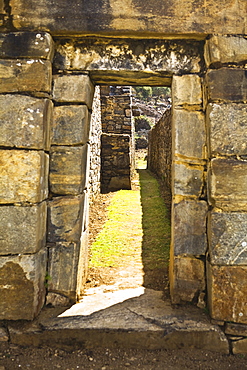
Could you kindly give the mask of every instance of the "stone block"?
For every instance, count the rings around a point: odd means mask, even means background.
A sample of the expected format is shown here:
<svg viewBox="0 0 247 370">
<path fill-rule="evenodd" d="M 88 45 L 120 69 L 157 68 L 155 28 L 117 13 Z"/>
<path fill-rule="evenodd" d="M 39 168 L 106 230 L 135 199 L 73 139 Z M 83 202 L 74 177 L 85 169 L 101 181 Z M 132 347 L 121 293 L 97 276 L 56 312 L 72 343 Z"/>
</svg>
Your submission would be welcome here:
<svg viewBox="0 0 247 370">
<path fill-rule="evenodd" d="M 52 200 L 48 202 L 48 242 L 77 242 L 80 240 L 82 229 L 84 206 L 85 196 L 78 196 L 76 197 L 57 197 Z"/>
<path fill-rule="evenodd" d="M 85 144 L 89 139 L 89 135 L 90 123 L 88 110 L 86 106 L 78 106 L 72 105 L 70 106 L 58 106 L 54 108 L 54 113 L 52 129 L 52 144 L 59 145 L 66 145 Z"/>
<path fill-rule="evenodd" d="M 91 110 L 93 99 L 94 91 L 94 87 L 88 75 L 64 75 L 66 76 L 55 75 L 54 80 L 53 97 L 55 101 L 60 102 L 79 103 L 83 103 L 87 105 Z"/>
<path fill-rule="evenodd" d="M 213 36 L 208 40 L 206 41 L 205 52 L 205 57 L 206 65 L 209 66 L 212 64 L 219 63 L 223 64 L 226 63 L 239 63 L 247 61 L 247 39 L 242 36 Z"/>
<path fill-rule="evenodd" d="M 213 266 L 208 263 L 207 268 L 208 303 L 211 317 L 214 319 L 246 324 L 247 322 L 247 307 L 246 303 L 247 289 L 247 266 Z"/>
<path fill-rule="evenodd" d="M 0 88 L 0 93 L 23 92 L 51 92 L 52 73 L 52 69 L 51 62 L 46 60 L 36 59 L 32 59 L 28 60 L 24 59 L 17 59 L 15 60 L 0 60 L 0 77 L 1 81 Z"/>
<path fill-rule="evenodd" d="M 46 236 L 46 202 L 30 207 L 4 206 L 0 206 L 0 233 L 1 237 L 0 242 L 0 255 L 21 254 L 30 254 L 35 253 L 45 246 Z"/>
<path fill-rule="evenodd" d="M 0 304 L 0 320 L 32 320 L 40 311 L 44 303 L 46 290 L 44 284 L 46 272 L 47 260 L 47 253 L 46 249 L 43 249 L 36 254 L 28 255 L 8 256 L 0 258 L 0 293 L 1 297 Z"/>
<path fill-rule="evenodd" d="M 209 148 L 211 155 L 247 155 L 247 108 L 246 104 L 229 104 L 214 104 L 210 103 L 207 108 L 207 116 L 206 114 L 207 125 L 209 132 Z"/>
<path fill-rule="evenodd" d="M 54 53 L 54 45 L 53 40 L 50 34 L 45 32 L 9 32 L 11 33 L 0 34 L 0 58 L 14 59 L 17 58 L 26 58 L 45 59 L 52 60 Z"/>
<path fill-rule="evenodd" d="M 8 94 L 4 95 L 0 95 L 0 146 L 35 149 L 40 149 L 49 150 L 50 144 L 50 124 L 52 113 L 52 102 L 47 99 L 36 99 L 28 96 L 20 95 L 13 95 Z"/>
<path fill-rule="evenodd" d="M 247 326 L 245 325 L 233 323 L 226 323 L 225 328 L 225 333 L 229 335 L 240 336 L 247 337 Z"/>
<path fill-rule="evenodd" d="M 216 212 L 211 212 L 208 221 L 208 229 L 209 251 L 211 264 L 224 265 L 247 265 L 247 238 L 246 234 L 247 222 L 247 213 L 242 213 L 236 212 L 232 213 Z"/>
<path fill-rule="evenodd" d="M 208 93 L 208 100 L 218 100 L 228 102 L 246 102 L 247 98 L 247 81 L 246 70 L 242 69 L 222 68 L 218 70 L 212 70 L 207 73 L 206 78 L 206 82 Z"/>
<path fill-rule="evenodd" d="M 77 195 L 81 193 L 86 186 L 87 172 L 87 160 L 88 144 L 82 146 L 76 147 L 70 147 L 64 146 L 52 147 L 51 151 L 50 160 L 50 186 L 51 192 L 55 194 L 66 195 Z"/>
<path fill-rule="evenodd" d="M 192 166 L 186 163 L 181 163 L 175 162 L 173 166 L 173 171 L 174 195 L 189 195 L 200 196 L 202 192 L 204 181 L 204 177 L 203 166 L 196 165 Z"/>
<path fill-rule="evenodd" d="M 211 162 L 211 167 L 209 173 L 209 187 L 210 195 L 209 200 L 211 204 L 215 206 L 224 210 L 230 211 L 234 211 L 247 210 L 247 189 L 246 185 L 247 179 L 247 161 L 234 159 L 215 158 Z"/>
<path fill-rule="evenodd" d="M 191 302 L 195 300 L 198 296 L 201 291 L 205 290 L 205 269 L 204 262 L 199 259 L 188 257 L 175 257 L 174 260 L 170 261 L 170 285 L 171 299 L 173 304 L 179 304 L 185 302 Z"/>
<path fill-rule="evenodd" d="M 199 76 L 195 75 L 184 75 L 182 76 L 173 76 L 172 85 L 172 101 L 175 106 L 188 104 L 189 105 L 200 105 L 202 102 L 202 95 L 201 80 Z"/>
<path fill-rule="evenodd" d="M 55 247 L 49 248 L 48 274 L 50 277 L 48 284 L 48 291 L 61 294 L 69 298 L 73 303 L 76 302 L 77 297 L 78 271 L 80 252 L 80 242 L 74 243 L 72 242 L 68 243 L 57 243 Z"/>
<path fill-rule="evenodd" d="M 234 341 L 232 341 L 232 352 L 234 355 L 239 354 L 247 354 L 247 338 L 245 338 L 240 340 Z"/>
<path fill-rule="evenodd" d="M 172 248 L 174 255 L 194 256 L 205 255 L 207 247 L 206 228 L 206 223 L 207 213 L 208 207 L 206 201 L 188 200 L 184 200 L 179 203 L 175 203 L 173 206 L 172 215 Z"/>
<path fill-rule="evenodd" d="M 48 174 L 49 166 L 48 164 L 49 156 L 42 151 L 26 150 L 0 150 L 0 203 L 4 204 L 25 202 L 34 203 L 38 203 L 48 197 Z"/>
<path fill-rule="evenodd" d="M 205 127 L 205 120 L 203 112 L 192 112 L 180 109 L 173 109 L 173 126 L 175 142 L 174 145 L 175 154 L 183 156 L 188 157 L 203 159 L 205 156 L 206 136 Z"/>
</svg>

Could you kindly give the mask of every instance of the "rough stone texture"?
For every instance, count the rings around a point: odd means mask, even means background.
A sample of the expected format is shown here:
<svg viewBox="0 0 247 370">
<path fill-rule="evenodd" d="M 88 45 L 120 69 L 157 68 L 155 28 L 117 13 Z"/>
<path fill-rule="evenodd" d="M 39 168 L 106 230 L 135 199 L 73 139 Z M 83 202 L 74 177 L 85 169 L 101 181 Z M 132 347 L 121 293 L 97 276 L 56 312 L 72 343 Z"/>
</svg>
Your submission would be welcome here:
<svg viewBox="0 0 247 370">
<path fill-rule="evenodd" d="M 9 340 L 9 338 L 8 333 L 6 329 L 2 327 L 0 327 L 0 343 L 3 342 L 8 342 Z M 1 366 L 0 368 L 1 370 Z"/>
<path fill-rule="evenodd" d="M 75 243 L 71 242 L 67 242 L 63 243 L 56 243 L 56 247 L 49 248 L 48 274 L 50 277 L 48 284 L 48 291 L 61 294 L 69 298 L 71 302 L 75 302 L 77 298 L 77 285 L 80 284 L 77 277 L 78 275 L 78 268 L 80 255 L 80 251 L 81 247 L 80 242 Z"/>
<path fill-rule="evenodd" d="M 201 80 L 199 76 L 195 75 L 184 75 L 182 76 L 173 76 L 172 83 L 172 101 L 175 106 L 188 104 L 189 105 L 200 105 L 202 102 L 202 95 Z"/>
<path fill-rule="evenodd" d="M 247 354 L 247 338 L 245 338 L 240 340 L 234 341 L 232 343 L 232 351 L 234 355 L 237 354 Z"/>
<path fill-rule="evenodd" d="M 53 97 L 55 101 L 60 102 L 79 103 L 83 103 L 87 105 L 91 110 L 92 104 L 94 91 L 94 87 L 88 75 L 64 75 L 66 76 L 55 75 L 54 78 Z"/>
<path fill-rule="evenodd" d="M 46 234 L 46 202 L 41 203 L 41 204 L 30 207 L 0 206 L 0 221 L 1 219 L 0 228 L 0 255 L 20 254 L 35 253 L 45 246 Z"/>
<path fill-rule="evenodd" d="M 173 177 L 174 195 L 191 195 L 199 197 L 202 194 L 204 182 L 204 177 L 203 166 L 196 165 L 191 166 L 187 163 L 183 163 L 175 162 L 173 166 Z"/>
<path fill-rule="evenodd" d="M 90 123 L 88 110 L 86 106 L 79 106 L 72 105 L 70 106 L 58 106 L 54 108 L 54 114 L 52 128 L 52 145 L 72 145 L 85 144 L 89 139 L 89 125 Z"/>
<path fill-rule="evenodd" d="M 35 203 L 40 202 L 48 197 L 48 155 L 42 151 L 10 150 L 0 150 L 0 176 L 1 180 L 0 185 L 0 203 L 4 204 L 9 203 L 26 202 Z"/>
<path fill-rule="evenodd" d="M 44 303 L 45 297 L 45 287 L 44 283 L 46 272 L 46 263 L 47 253 L 46 249 L 44 249 L 35 254 L 29 255 L 8 256 L 0 258 L 0 289 L 1 293 L 0 308 L 0 319 L 11 320 L 31 320 L 38 314 Z"/>
<path fill-rule="evenodd" d="M 227 102 L 242 102 L 247 100 L 247 81 L 246 70 L 242 69 L 222 68 L 218 70 L 212 70 L 207 73 L 206 78 L 206 82 L 208 93 L 208 100 L 219 100 Z"/>
<path fill-rule="evenodd" d="M 224 265 L 247 265 L 247 238 L 246 234 L 247 222 L 247 213 L 243 213 L 235 212 L 233 213 L 211 212 L 208 223 L 208 229 L 209 251 L 211 264 Z"/>
<path fill-rule="evenodd" d="M 207 268 L 208 301 L 211 317 L 215 319 L 246 324 L 247 320 L 246 293 L 247 294 L 247 266 L 212 266 L 208 263 Z"/>
<path fill-rule="evenodd" d="M 66 307 L 70 306 L 70 302 L 69 298 L 57 293 L 55 293 L 49 292 L 46 297 L 46 305 L 50 306 L 50 305 L 54 307 Z"/>
<path fill-rule="evenodd" d="M 12 32 L 4 34 L 0 34 L 0 58 L 6 58 L 10 59 L 19 58 L 24 58 L 45 59 L 52 60 L 54 53 L 54 46 L 53 41 L 51 35 L 45 32 Z M 1 13 L 1 7 L 0 10 Z"/>
<path fill-rule="evenodd" d="M 247 176 L 247 162 L 244 160 L 217 158 L 211 161 L 211 168 L 209 172 L 209 177 L 210 203 L 217 207 L 228 211 L 232 210 L 235 211 L 243 210 L 247 210 L 247 205 L 246 201 L 247 197 L 247 190 L 246 186 Z"/>
<path fill-rule="evenodd" d="M 188 257 L 175 257 L 170 263 L 170 283 L 171 299 L 173 304 L 179 304 L 185 302 L 191 302 L 196 300 L 200 292 L 205 290 L 205 269 L 204 262 L 199 259 Z"/>
<path fill-rule="evenodd" d="M 206 220 L 208 207 L 206 201 L 188 200 L 184 200 L 179 203 L 175 203 L 173 206 L 172 215 L 172 226 L 173 224 L 172 233 L 172 249 L 175 256 L 180 255 L 189 256 L 194 255 L 198 256 L 201 255 L 205 255 L 207 247 L 206 228 Z"/>
<path fill-rule="evenodd" d="M 174 150 L 176 155 L 185 157 L 189 157 L 201 159 L 205 158 L 206 135 L 205 128 L 205 120 L 203 112 L 192 112 L 180 109 L 173 109 Z"/>
<path fill-rule="evenodd" d="M 152 40 L 148 39 L 144 40 L 126 39 L 94 38 L 89 44 L 86 38 L 78 41 L 73 40 L 60 41 L 57 45 L 55 60 L 55 66 L 61 70 L 65 69 L 74 70 L 88 70 L 93 79 L 98 79 L 103 77 L 108 78 L 108 73 L 112 70 L 121 72 L 126 70 L 135 72 L 144 71 L 151 76 L 155 72 L 163 72 L 165 77 L 170 78 L 172 74 L 176 74 L 182 71 L 194 73 L 200 71 L 202 66 L 203 52 L 203 44 L 201 41 L 183 40 Z"/>
<path fill-rule="evenodd" d="M 13 19 L 13 25 L 18 29 L 45 29 L 55 34 L 106 34 L 121 34 L 133 36 L 162 36 L 167 35 L 180 36 L 182 32 L 187 36 L 191 35 L 195 37 L 207 34 L 246 34 L 246 0 L 240 0 L 237 2 L 233 0 L 226 0 L 222 8 L 222 0 L 208 0 L 206 6 L 199 0 L 193 0 L 181 1 L 171 0 L 168 4 L 161 0 L 156 0 L 147 4 L 139 0 L 125 0 L 121 1 L 95 0 L 89 2 L 85 0 L 71 3 L 69 0 L 62 0 L 58 3 L 48 0 L 11 0 L 10 3 L 12 9 Z"/>
<path fill-rule="evenodd" d="M 48 233 L 47 238 L 48 242 L 76 242 L 80 240 L 81 235 L 83 218 L 84 200 L 84 196 L 79 196 L 77 197 L 57 197 L 50 201 L 48 205 Z"/>
<path fill-rule="evenodd" d="M 247 39 L 242 36 L 213 36 L 208 40 L 206 40 L 205 51 L 205 60 L 208 67 L 212 64 L 219 63 L 223 64 L 226 63 L 238 63 L 243 62 L 247 60 Z"/>
<path fill-rule="evenodd" d="M 211 155 L 247 155 L 247 108 L 246 104 L 214 104 L 210 103 L 207 108 L 207 125 L 209 132 L 209 139 L 210 143 L 209 148 Z"/>
<path fill-rule="evenodd" d="M 37 99 L 27 96 L 6 94 L 8 95 L 0 95 L 0 146 L 23 148 L 49 150 L 50 144 L 50 124 L 52 112 L 52 104 L 50 100 L 46 99 Z"/>
<path fill-rule="evenodd" d="M 38 59 L 19 59 L 11 60 L 0 60 L 0 77 L 1 81 L 0 88 L 0 93 L 23 92 L 51 92 L 52 72 L 51 62 L 49 61 Z"/>
<path fill-rule="evenodd" d="M 161 118 L 155 125 L 149 133 L 148 140 L 148 168 L 164 181 L 166 188 L 171 191 L 171 183 L 172 149 L 172 122 L 171 109 L 168 109 Z"/>
<path fill-rule="evenodd" d="M 226 323 L 225 329 L 225 333 L 229 335 L 240 336 L 247 337 L 247 327 L 246 325 L 231 323 Z"/>
<path fill-rule="evenodd" d="M 50 161 L 50 176 L 49 174 L 50 186 L 51 192 L 55 194 L 66 195 L 76 195 L 82 192 L 86 185 L 86 172 L 88 145 L 86 145 L 75 147 L 60 146 L 51 148 Z"/>
</svg>

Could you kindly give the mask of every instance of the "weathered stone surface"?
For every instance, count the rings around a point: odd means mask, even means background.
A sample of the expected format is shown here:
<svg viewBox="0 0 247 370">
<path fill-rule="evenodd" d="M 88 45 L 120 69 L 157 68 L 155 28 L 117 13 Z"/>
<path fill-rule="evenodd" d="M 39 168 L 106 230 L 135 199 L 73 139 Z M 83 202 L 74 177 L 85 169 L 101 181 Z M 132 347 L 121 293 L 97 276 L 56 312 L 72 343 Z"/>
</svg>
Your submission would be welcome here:
<svg viewBox="0 0 247 370">
<path fill-rule="evenodd" d="M 8 342 L 9 338 L 8 334 L 6 329 L 2 327 L 0 327 L 0 342 Z M 1 366 L 0 368 L 1 370 Z"/>
<path fill-rule="evenodd" d="M 210 103 L 207 108 L 207 126 L 209 130 L 209 138 L 210 144 L 209 148 L 211 155 L 223 154 L 224 155 L 247 155 L 247 106 L 244 104 L 214 104 Z"/>
<path fill-rule="evenodd" d="M 55 101 L 59 102 L 82 103 L 86 104 L 90 109 L 92 106 L 93 97 L 94 91 L 94 87 L 88 75 L 64 75 L 66 76 L 55 75 L 54 80 L 53 97 Z"/>
<path fill-rule="evenodd" d="M 60 0 L 58 4 L 50 0 L 10 0 L 13 17 L 13 26 L 18 29 L 45 29 L 55 34 L 80 34 L 120 34 L 136 36 L 156 36 L 173 35 L 178 37 L 182 34 L 198 37 L 204 34 L 246 34 L 246 4 L 245 0 L 238 0 L 237 4 L 234 0 L 226 0 L 223 8 L 221 0 L 208 0 L 206 6 L 199 0 L 194 0 L 180 1 L 172 0 L 165 4 L 163 0 L 157 0 L 147 3 L 140 0 L 124 1 L 93 0 L 89 2 L 85 0 L 78 2 L 72 2 L 68 0 Z"/>
<path fill-rule="evenodd" d="M 0 95 L 0 146 L 23 148 L 49 150 L 50 144 L 50 124 L 52 112 L 52 102 L 47 99 L 36 99 L 28 96 L 20 95 L 12 95 L 9 94 L 5 95 Z"/>
<path fill-rule="evenodd" d="M 44 282 L 46 273 L 47 253 L 46 249 L 44 249 L 35 254 L 29 255 L 8 256 L 0 258 L 0 289 L 1 293 L 0 308 L 0 320 L 31 320 L 38 314 L 44 303 L 45 297 L 45 287 Z"/>
<path fill-rule="evenodd" d="M 89 115 L 88 110 L 86 106 L 76 106 L 58 106 L 54 108 L 54 114 L 52 128 L 52 144 L 59 145 L 66 145 L 85 144 L 89 139 L 89 130 L 90 126 Z"/>
<path fill-rule="evenodd" d="M 45 246 L 46 234 L 46 203 L 44 202 L 40 204 L 30 207 L 2 206 L 0 208 L 0 236 L 1 234 L 0 243 L 0 255 L 20 254 L 35 253 Z"/>
<path fill-rule="evenodd" d="M 180 109 L 173 109 L 173 126 L 175 142 L 174 145 L 175 155 L 202 159 L 205 158 L 206 135 L 205 128 L 205 120 L 203 112 L 192 112 Z"/>
<path fill-rule="evenodd" d="M 211 161 L 211 168 L 209 172 L 209 183 L 210 197 L 209 199 L 211 204 L 219 208 L 229 211 L 247 210 L 247 189 L 246 185 L 247 179 L 247 162 L 243 160 L 216 158 Z"/>
<path fill-rule="evenodd" d="M 206 201 L 187 200 L 183 200 L 181 203 L 174 204 L 172 212 L 172 249 L 175 255 L 197 255 L 197 256 L 205 254 L 207 248 L 206 229 L 206 220 L 208 207 Z"/>
<path fill-rule="evenodd" d="M 70 301 L 69 298 L 57 293 L 55 293 L 49 292 L 46 297 L 46 305 L 50 305 L 54 307 L 66 307 L 70 305 Z"/>
<path fill-rule="evenodd" d="M 238 102 L 247 101 L 247 81 L 246 70 L 242 69 L 222 68 L 218 70 L 212 70 L 207 73 L 206 78 L 206 82 L 208 90 L 208 100 L 219 100 L 229 102 Z"/>
<path fill-rule="evenodd" d="M 78 269 L 80 250 L 80 242 L 76 243 L 63 243 L 57 243 L 55 247 L 49 248 L 48 274 L 50 277 L 48 284 L 48 291 L 61 294 L 69 298 L 73 302 L 75 302 L 77 298 L 77 282 Z"/>
<path fill-rule="evenodd" d="M 187 73 L 192 72 L 200 72 L 201 68 L 201 62 L 203 58 L 203 44 L 201 41 L 179 40 L 150 40 L 120 39 L 120 40 L 105 38 L 94 38 L 89 44 L 86 37 L 83 41 L 80 37 L 80 41 L 61 41 L 57 46 L 55 61 L 55 65 L 57 69 L 82 70 L 87 70 L 91 72 L 93 76 L 106 74 L 106 70 L 125 71 L 123 70 L 140 71 L 146 71 L 150 70 L 150 74 L 156 71 L 161 72 L 165 72 L 167 76 L 183 71 Z M 173 61 L 171 64 L 171 57 Z"/>
<path fill-rule="evenodd" d="M 60 146 L 51 148 L 50 161 L 50 173 L 49 177 L 50 181 L 50 188 L 52 193 L 64 195 L 76 195 L 82 192 L 86 185 L 86 180 L 87 176 L 86 172 L 87 162 L 87 157 L 88 145 L 86 145 L 75 147 Z"/>
<path fill-rule="evenodd" d="M 0 186 L 0 203 L 9 203 L 26 202 L 35 203 L 40 202 L 48 196 L 48 155 L 42 151 L 10 150 L 0 150 L 0 179 L 1 177 Z"/>
<path fill-rule="evenodd" d="M 247 320 L 246 293 L 247 294 L 247 266 L 212 266 L 208 263 L 207 268 L 208 301 L 211 317 L 215 319 L 246 324 Z"/>
<path fill-rule="evenodd" d="M 199 197 L 202 192 L 204 176 L 203 170 L 203 166 L 195 165 L 191 166 L 187 163 L 175 162 L 173 166 L 173 175 L 174 191 L 174 195 L 193 195 Z"/>
<path fill-rule="evenodd" d="M 173 76 L 172 83 L 172 101 L 175 106 L 180 105 L 188 104 L 189 105 L 200 105 L 202 102 L 202 95 L 201 80 L 199 76 L 195 75 L 186 75 L 182 76 Z"/>
<path fill-rule="evenodd" d="M 204 262 L 199 259 L 188 257 L 175 257 L 170 263 L 170 285 L 171 299 L 173 304 L 179 304 L 185 302 L 192 302 L 198 296 L 200 292 L 205 290 L 205 269 Z"/>
<path fill-rule="evenodd" d="M 51 90 L 52 73 L 51 62 L 49 61 L 38 59 L 29 59 L 31 60 L 21 59 L 11 60 L 0 60 L 0 77 L 1 81 L 0 88 L 0 93 L 23 92 L 50 92 Z"/>
<path fill-rule="evenodd" d="M 80 240 L 81 235 L 83 218 L 84 202 L 84 196 L 78 196 L 76 197 L 57 197 L 50 201 L 48 205 L 48 242 L 76 242 Z"/>
<path fill-rule="evenodd" d="M 208 40 L 206 41 L 205 52 L 205 59 L 207 66 L 216 63 L 238 63 L 243 62 L 247 60 L 247 39 L 242 36 L 213 36 Z"/>
<path fill-rule="evenodd" d="M 230 335 L 239 336 L 247 337 L 247 327 L 246 325 L 231 323 L 226 323 L 225 328 L 225 333 Z"/>
<path fill-rule="evenodd" d="M 81 243 L 79 256 L 79 260 L 77 274 L 77 278 L 76 295 L 78 299 L 82 298 L 82 296 L 84 292 L 86 280 L 87 280 L 88 272 L 89 246 L 89 233 L 87 228 L 86 230 L 82 232 L 81 239 Z"/>
<path fill-rule="evenodd" d="M 208 232 L 209 246 L 210 260 L 212 264 L 223 265 L 247 265 L 247 238 L 246 234 L 247 222 L 247 213 L 242 213 L 236 212 L 232 213 L 212 212 L 211 211 L 208 223 Z"/>
<path fill-rule="evenodd" d="M 245 338 L 240 340 L 234 341 L 232 343 L 232 350 L 233 354 L 247 354 L 247 338 Z"/>
<path fill-rule="evenodd" d="M 52 38 L 49 33 L 43 32 L 12 32 L 4 34 L 0 34 L 0 57 L 3 58 L 13 59 L 16 58 L 26 58 L 45 59 L 52 60 L 54 52 L 54 47 Z"/>
</svg>

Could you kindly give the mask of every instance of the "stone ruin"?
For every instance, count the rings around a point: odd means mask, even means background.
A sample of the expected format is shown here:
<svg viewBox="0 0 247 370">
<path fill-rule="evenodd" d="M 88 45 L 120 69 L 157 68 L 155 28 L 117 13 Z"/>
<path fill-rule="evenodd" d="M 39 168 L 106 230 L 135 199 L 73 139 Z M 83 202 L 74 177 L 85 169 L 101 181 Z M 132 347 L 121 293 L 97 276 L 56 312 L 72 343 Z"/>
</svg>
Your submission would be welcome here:
<svg viewBox="0 0 247 370">
<path fill-rule="evenodd" d="M 54 2 L 50 0 L 0 0 L 0 128 L 1 161 L 0 174 L 0 320 L 32 320 L 40 311 L 48 294 L 54 293 L 62 295 L 75 302 L 83 289 L 87 267 L 87 252 L 90 149 L 93 156 L 99 158 L 99 151 L 89 140 L 90 123 L 95 85 L 120 86 L 129 85 L 172 86 L 171 128 L 172 146 L 171 152 L 172 234 L 170 265 L 170 283 L 171 299 L 174 304 L 206 302 L 212 320 L 225 328 L 226 333 L 236 335 L 246 333 L 247 315 L 247 239 L 246 235 L 247 217 L 247 149 L 246 140 L 247 80 L 246 76 L 247 46 L 246 0 L 219 0 L 155 1 L 144 3 L 138 0 L 106 1 L 107 0 Z M 48 293 L 44 281 L 49 278 Z"/>
</svg>

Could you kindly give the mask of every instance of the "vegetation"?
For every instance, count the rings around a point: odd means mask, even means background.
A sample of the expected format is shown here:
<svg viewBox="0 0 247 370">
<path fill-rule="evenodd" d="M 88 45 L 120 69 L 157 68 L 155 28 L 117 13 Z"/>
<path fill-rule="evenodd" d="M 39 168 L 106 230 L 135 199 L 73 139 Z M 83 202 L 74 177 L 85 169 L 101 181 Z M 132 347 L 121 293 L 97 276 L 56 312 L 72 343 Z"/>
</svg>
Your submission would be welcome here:
<svg viewBox="0 0 247 370">
<path fill-rule="evenodd" d="M 171 93 L 171 89 L 168 87 L 160 87 L 142 86 L 135 86 L 134 89 L 136 93 L 137 97 L 143 100 L 147 100 L 152 97 L 160 97 L 164 98 L 166 97 L 170 97 Z"/>
</svg>

